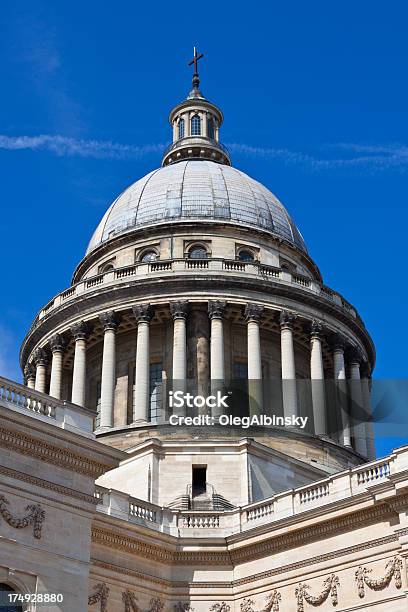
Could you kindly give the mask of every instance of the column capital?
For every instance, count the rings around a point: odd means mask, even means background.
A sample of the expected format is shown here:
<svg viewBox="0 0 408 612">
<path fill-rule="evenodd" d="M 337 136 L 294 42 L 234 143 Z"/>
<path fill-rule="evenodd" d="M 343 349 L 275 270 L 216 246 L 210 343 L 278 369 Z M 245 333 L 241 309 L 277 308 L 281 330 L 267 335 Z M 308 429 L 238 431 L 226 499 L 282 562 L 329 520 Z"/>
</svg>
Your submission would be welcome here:
<svg viewBox="0 0 408 612">
<path fill-rule="evenodd" d="M 51 337 L 50 341 L 50 345 L 52 353 L 59 352 L 63 353 L 66 347 L 65 339 L 61 336 L 62 335 L 58 333 Z"/>
<path fill-rule="evenodd" d="M 81 321 L 76 323 L 71 326 L 71 330 L 72 336 L 73 336 L 75 341 L 80 340 L 86 340 L 88 337 L 90 332 L 90 328 L 88 323 L 84 321 Z"/>
<path fill-rule="evenodd" d="M 149 304 L 137 304 L 132 307 L 133 313 L 136 319 L 137 323 L 144 322 L 149 324 L 154 315 L 154 308 Z"/>
<path fill-rule="evenodd" d="M 317 319 L 313 319 L 310 326 L 310 335 L 311 339 L 315 339 L 316 338 L 320 339 L 321 338 L 324 327 L 322 322 Z"/>
<path fill-rule="evenodd" d="M 347 351 L 347 358 L 349 362 L 349 364 L 358 364 L 358 366 L 360 366 L 364 360 L 363 354 L 359 348 L 351 345 Z"/>
<path fill-rule="evenodd" d="M 26 381 L 29 379 L 35 379 L 35 368 L 33 363 L 27 363 L 24 369 L 24 376 Z"/>
<path fill-rule="evenodd" d="M 347 342 L 345 338 L 340 334 L 338 333 L 334 335 L 332 339 L 331 344 L 333 351 L 339 351 L 344 352 L 347 346 Z"/>
<path fill-rule="evenodd" d="M 208 301 L 208 311 L 210 319 L 223 319 L 225 311 L 227 305 L 226 301 L 220 300 L 216 300 L 212 301 Z"/>
<path fill-rule="evenodd" d="M 120 323 L 120 318 L 115 311 L 111 310 L 103 313 L 99 315 L 99 320 L 104 330 L 104 331 L 111 330 L 116 331 Z"/>
<path fill-rule="evenodd" d="M 281 330 L 282 329 L 293 329 L 293 327 L 296 317 L 296 315 L 285 310 L 284 310 L 280 312 L 280 320 L 279 318 Z"/>
<path fill-rule="evenodd" d="M 48 354 L 44 348 L 38 348 L 35 352 L 33 358 L 33 360 L 36 365 L 45 366 L 48 364 L 49 358 Z"/>
<path fill-rule="evenodd" d="M 172 316 L 174 320 L 179 319 L 183 319 L 183 320 L 187 319 L 187 317 L 189 309 L 189 305 L 188 301 L 172 301 L 174 302 L 170 302 L 170 311 Z"/>
<path fill-rule="evenodd" d="M 370 361 L 364 359 L 363 360 L 360 367 L 361 373 L 362 378 L 371 379 L 371 374 L 372 374 Z"/>
<path fill-rule="evenodd" d="M 254 321 L 258 323 L 259 323 L 264 311 L 264 307 L 260 305 L 251 303 L 250 303 L 246 305 L 245 310 L 245 317 L 247 322 Z"/>
</svg>

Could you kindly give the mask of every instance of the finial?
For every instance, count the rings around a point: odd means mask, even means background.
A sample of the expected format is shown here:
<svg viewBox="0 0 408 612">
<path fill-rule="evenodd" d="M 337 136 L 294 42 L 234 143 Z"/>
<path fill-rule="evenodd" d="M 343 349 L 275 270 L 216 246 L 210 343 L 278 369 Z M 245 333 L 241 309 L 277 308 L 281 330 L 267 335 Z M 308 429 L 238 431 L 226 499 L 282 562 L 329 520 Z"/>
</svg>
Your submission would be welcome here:
<svg viewBox="0 0 408 612">
<path fill-rule="evenodd" d="M 194 72 L 192 80 L 193 89 L 198 90 L 200 82 L 198 72 L 198 60 L 199 60 L 205 56 L 202 53 L 198 55 L 196 47 L 194 45 L 193 59 L 189 62 L 188 66 L 194 65 Z"/>
</svg>

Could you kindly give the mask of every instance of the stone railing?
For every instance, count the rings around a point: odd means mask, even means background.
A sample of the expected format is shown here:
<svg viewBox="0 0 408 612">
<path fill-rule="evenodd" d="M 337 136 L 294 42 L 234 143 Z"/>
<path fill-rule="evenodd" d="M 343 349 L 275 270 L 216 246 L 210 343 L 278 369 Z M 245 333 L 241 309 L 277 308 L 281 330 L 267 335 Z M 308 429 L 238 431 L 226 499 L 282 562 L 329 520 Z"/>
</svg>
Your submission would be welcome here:
<svg viewBox="0 0 408 612">
<path fill-rule="evenodd" d="M 89 410 L 62 400 L 57 400 L 46 394 L 41 393 L 27 387 L 4 378 L 0 377 L 0 407 L 11 409 L 52 423 L 57 426 L 90 437 L 94 438 L 93 429 L 94 414 Z"/>
<path fill-rule="evenodd" d="M 208 259 L 175 259 L 150 262 L 138 262 L 134 264 L 119 268 L 82 280 L 59 294 L 43 307 L 33 325 L 34 328 L 41 319 L 57 308 L 85 293 L 92 292 L 104 286 L 116 285 L 152 276 L 170 276 L 174 274 L 189 274 L 193 271 L 198 274 L 206 274 L 210 272 L 249 276 L 293 286 L 299 289 L 315 294 L 345 310 L 351 317 L 361 320 L 356 310 L 339 294 L 311 278 L 298 274 L 293 274 L 285 270 L 256 262 L 244 262 L 219 258 L 210 258 Z"/>
<path fill-rule="evenodd" d="M 103 487 L 97 487 L 95 494 L 98 500 L 98 511 L 131 522 L 141 524 L 155 530 L 175 535 L 205 537 L 223 537 L 251 529 L 305 513 L 321 512 L 322 507 L 332 505 L 340 501 L 352 503 L 355 496 L 367 494 L 367 498 L 371 503 L 372 495 L 369 488 L 381 483 L 389 483 L 390 488 L 394 486 L 389 477 L 395 474 L 408 474 L 408 447 L 402 447 L 388 457 L 332 476 L 328 478 L 300 488 L 279 493 L 270 498 L 235 509 L 224 511 L 206 511 L 176 510 L 155 505 L 145 501 L 132 498 L 124 493 Z"/>
</svg>

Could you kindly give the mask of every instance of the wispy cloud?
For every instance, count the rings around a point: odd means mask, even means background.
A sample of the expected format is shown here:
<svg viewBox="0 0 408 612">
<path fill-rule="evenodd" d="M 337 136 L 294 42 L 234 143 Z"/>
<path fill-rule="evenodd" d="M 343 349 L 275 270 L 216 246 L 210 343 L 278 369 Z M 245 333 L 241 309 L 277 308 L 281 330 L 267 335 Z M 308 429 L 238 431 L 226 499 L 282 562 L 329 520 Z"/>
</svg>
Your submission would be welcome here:
<svg viewBox="0 0 408 612">
<path fill-rule="evenodd" d="M 316 152 L 310 153 L 282 148 L 274 148 L 253 146 L 242 143 L 227 143 L 230 152 L 237 156 L 252 157 L 293 165 L 301 166 L 314 171 L 336 169 L 358 168 L 368 171 L 395 169 L 402 171 L 408 171 L 408 146 L 401 144 L 379 144 L 337 143 L 324 146 Z M 15 151 L 23 150 L 40 151 L 46 151 L 59 156 L 64 156 L 103 159 L 130 159 L 139 158 L 152 154 L 161 154 L 165 147 L 165 143 L 157 143 L 138 145 L 120 143 L 108 140 L 82 139 L 60 135 L 43 134 L 32 136 L 27 135 L 15 136 L 0 134 L 0 149 Z"/>
<path fill-rule="evenodd" d="M 251 146 L 246 144 L 231 143 L 227 145 L 231 152 L 250 157 L 256 157 L 273 160 L 278 160 L 286 164 L 302 165 L 314 170 L 325 170 L 347 168 L 358 168 L 372 170 L 398 169 L 405 172 L 408 168 L 408 146 L 399 143 L 391 144 L 378 144 L 338 143 L 327 145 L 321 148 L 318 153 L 311 154 L 287 149 L 283 149 Z"/>
<path fill-rule="evenodd" d="M 43 135 L 34 136 L 14 136 L 0 135 L 0 149 L 16 151 L 22 150 L 41 151 L 48 151 L 59 156 L 73 156 L 97 158 L 125 159 L 141 157 L 151 153 L 158 153 L 162 152 L 165 146 L 164 144 L 149 144 L 140 146 L 116 143 L 111 141 L 88 140 L 62 136 L 60 135 Z"/>
</svg>

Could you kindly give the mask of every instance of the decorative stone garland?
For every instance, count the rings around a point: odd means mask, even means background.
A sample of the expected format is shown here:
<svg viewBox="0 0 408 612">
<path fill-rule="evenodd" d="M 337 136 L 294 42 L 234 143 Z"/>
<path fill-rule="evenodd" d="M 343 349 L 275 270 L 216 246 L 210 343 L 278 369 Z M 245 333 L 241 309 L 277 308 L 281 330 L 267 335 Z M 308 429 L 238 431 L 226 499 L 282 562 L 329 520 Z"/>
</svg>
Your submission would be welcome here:
<svg viewBox="0 0 408 612">
<path fill-rule="evenodd" d="M 263 612 L 279 612 L 280 610 L 281 593 L 279 593 L 276 589 L 267 597 L 266 601 L 266 605 L 264 609 L 263 608 Z"/>
<path fill-rule="evenodd" d="M 396 556 L 386 564 L 385 570 L 385 575 L 379 579 L 372 579 L 368 576 L 373 570 L 360 566 L 355 573 L 355 579 L 357 583 L 358 593 L 360 598 L 365 598 L 365 585 L 370 589 L 376 591 L 382 590 L 389 586 L 394 576 L 395 586 L 399 590 L 402 586 L 401 570 L 403 565 L 401 558 Z"/>
<path fill-rule="evenodd" d="M 225 601 L 220 602 L 222 603 L 214 603 L 210 608 L 210 612 L 230 612 L 231 608 Z"/>
<path fill-rule="evenodd" d="M 254 609 L 254 602 L 252 599 L 248 599 L 246 598 L 241 602 L 240 606 L 241 612 L 255 612 Z"/>
<path fill-rule="evenodd" d="M 174 612 L 194 612 L 194 608 L 192 607 L 190 602 L 183 602 L 179 601 L 178 603 L 174 605 Z"/>
<path fill-rule="evenodd" d="M 127 590 L 122 593 L 122 601 L 124 602 L 125 606 L 125 612 L 139 612 L 139 608 L 137 602 L 137 596 L 131 591 L 127 589 Z"/>
<path fill-rule="evenodd" d="M 27 527 L 33 524 L 34 537 L 41 540 L 42 524 L 45 519 L 45 513 L 40 504 L 28 504 L 25 509 L 28 513 L 27 515 L 21 518 L 12 515 L 7 506 L 9 503 L 5 496 L 0 495 L 0 514 L 3 518 L 10 526 L 18 529 Z"/>
<path fill-rule="evenodd" d="M 109 595 L 110 590 L 105 583 L 98 583 L 95 588 L 95 592 L 88 597 L 88 605 L 94 605 L 100 602 L 100 612 L 107 612 L 107 603 Z"/>
<path fill-rule="evenodd" d="M 310 589 L 309 585 L 302 583 L 296 588 L 295 593 L 297 600 L 297 612 L 304 612 L 304 601 L 313 606 L 319 606 L 327 600 L 330 594 L 331 596 L 332 605 L 335 606 L 338 604 L 338 594 L 337 589 L 340 583 L 337 575 L 333 574 L 325 580 L 323 584 L 323 591 L 317 596 L 313 596 L 307 591 Z"/>
<path fill-rule="evenodd" d="M 149 607 L 148 612 L 162 612 L 164 605 L 160 598 L 151 598 Z"/>
</svg>

